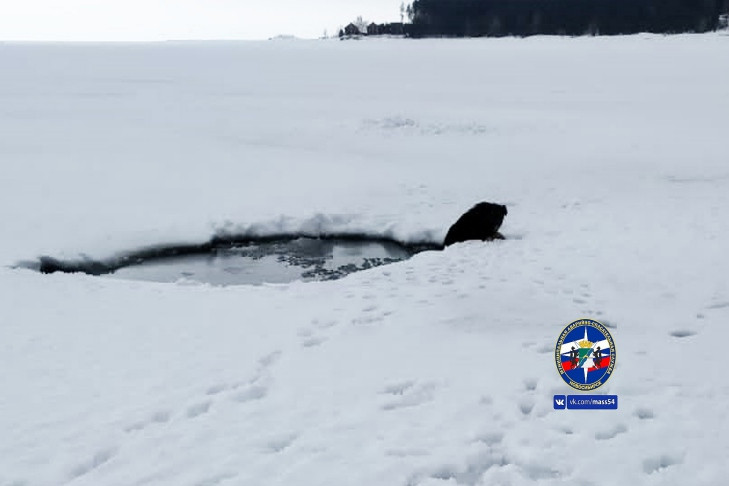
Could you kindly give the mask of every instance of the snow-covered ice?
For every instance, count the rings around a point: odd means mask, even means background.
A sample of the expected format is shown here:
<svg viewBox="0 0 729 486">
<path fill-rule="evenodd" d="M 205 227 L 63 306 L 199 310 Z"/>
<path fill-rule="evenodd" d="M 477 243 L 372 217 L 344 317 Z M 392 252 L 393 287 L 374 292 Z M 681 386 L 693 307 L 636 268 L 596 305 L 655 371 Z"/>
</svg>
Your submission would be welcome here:
<svg viewBox="0 0 729 486">
<path fill-rule="evenodd" d="M 707 35 L 451 40 L 402 40 L 125 44 L 0 44 L 0 266 L 0 485 L 381 485 L 606 484 L 715 485 L 727 478 L 729 389 L 721 343 L 729 339 L 729 230 L 725 218 L 729 207 L 729 92 L 728 35 Z M 12 266 L 41 256 L 101 258 L 150 245 L 199 242 L 221 233 L 296 231 L 364 231 L 408 241 L 440 241 L 460 214 L 481 199 L 509 205 L 501 242 L 460 244 L 329 282 L 221 287 L 105 279 L 83 275 L 44 275 Z M 600 391 L 620 395 L 618 411 L 557 411 L 551 396 L 570 392 L 554 368 L 554 346 L 563 326 L 580 317 L 594 317 L 609 326 L 617 347 L 616 373 Z"/>
</svg>

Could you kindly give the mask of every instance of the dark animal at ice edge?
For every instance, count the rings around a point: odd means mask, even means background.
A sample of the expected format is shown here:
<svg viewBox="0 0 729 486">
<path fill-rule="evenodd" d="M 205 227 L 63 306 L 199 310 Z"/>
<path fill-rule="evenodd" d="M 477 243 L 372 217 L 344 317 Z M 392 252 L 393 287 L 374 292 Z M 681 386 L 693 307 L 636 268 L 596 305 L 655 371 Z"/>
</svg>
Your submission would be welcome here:
<svg viewBox="0 0 729 486">
<path fill-rule="evenodd" d="M 504 218 L 508 212 L 506 206 L 498 204 L 486 202 L 482 202 L 475 205 L 460 217 L 450 228 L 444 240 L 444 247 L 460 242 L 471 240 L 477 240 L 486 241 L 505 238 L 498 231 L 502 224 Z"/>
</svg>

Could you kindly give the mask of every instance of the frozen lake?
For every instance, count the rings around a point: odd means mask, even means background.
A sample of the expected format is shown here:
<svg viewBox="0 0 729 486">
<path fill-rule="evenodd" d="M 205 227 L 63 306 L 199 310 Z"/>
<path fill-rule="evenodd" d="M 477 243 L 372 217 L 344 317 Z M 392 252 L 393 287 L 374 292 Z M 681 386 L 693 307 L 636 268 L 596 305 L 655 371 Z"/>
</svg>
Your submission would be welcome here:
<svg viewBox="0 0 729 486">
<path fill-rule="evenodd" d="M 712 486 L 726 482 L 729 451 L 729 394 L 722 353 L 708 352 L 729 339 L 729 225 L 728 117 L 729 109 L 729 35 L 708 35 L 462 39 L 116 44 L 0 44 L 0 481 L 0 485 L 138 486 L 398 486 L 585 485 Z M 468 242 L 407 257 L 393 248 L 293 241 L 282 246 L 220 249 L 209 257 L 122 268 L 132 256 L 143 258 L 170 244 L 192 250 L 234 237 L 266 239 L 274 235 L 364 235 L 410 244 L 441 244 L 450 225 L 478 200 L 506 204 L 509 212 L 500 230 L 507 241 Z M 570 391 L 555 367 L 555 346 L 564 326 L 581 317 L 609 324 L 618 359 L 614 374 L 598 392 L 620 396 L 618 411 L 554 410 L 552 397 Z M 118 272 L 113 278 L 57 272 L 49 275 L 16 267 L 42 261 L 99 264 L 94 273 Z M 241 279 L 289 282 L 272 285 L 226 285 Z M 300 281 L 330 277 L 372 263 L 372 267 L 335 280 Z"/>
</svg>

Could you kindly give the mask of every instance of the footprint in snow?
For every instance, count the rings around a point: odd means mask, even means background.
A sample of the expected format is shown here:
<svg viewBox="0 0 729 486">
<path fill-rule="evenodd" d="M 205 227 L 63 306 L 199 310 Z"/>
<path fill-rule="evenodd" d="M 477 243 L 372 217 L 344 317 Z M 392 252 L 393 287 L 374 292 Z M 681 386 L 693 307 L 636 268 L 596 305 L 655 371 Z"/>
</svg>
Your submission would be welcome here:
<svg viewBox="0 0 729 486">
<path fill-rule="evenodd" d="M 308 338 L 307 338 L 302 341 L 302 346 L 308 348 L 315 347 L 320 345 L 327 341 L 326 340 L 326 339 L 322 337 L 312 336 Z"/>
<path fill-rule="evenodd" d="M 157 424 L 161 424 L 165 423 L 169 421 L 171 417 L 171 413 L 166 410 L 159 410 L 152 414 L 148 419 L 141 421 L 135 423 L 128 426 L 123 429 L 128 433 L 137 431 L 142 430 L 148 426 Z"/>
<path fill-rule="evenodd" d="M 266 397 L 268 393 L 268 387 L 263 385 L 251 384 L 249 386 L 242 390 L 234 394 L 232 398 L 235 401 L 243 403 L 251 401 L 260 400 Z"/>
<path fill-rule="evenodd" d="M 228 389 L 228 386 L 225 384 L 218 384 L 210 387 L 206 390 L 206 395 L 216 395 Z"/>
<path fill-rule="evenodd" d="M 535 378 L 528 378 L 524 380 L 524 387 L 526 391 L 535 391 L 538 385 L 538 380 Z"/>
<path fill-rule="evenodd" d="M 623 424 L 618 424 L 610 429 L 603 431 L 599 431 L 595 433 L 595 440 L 609 440 L 614 438 L 620 434 L 628 432 L 628 428 Z"/>
<path fill-rule="evenodd" d="M 662 454 L 662 455 L 649 458 L 643 461 L 643 471 L 647 474 L 653 474 L 680 464 L 684 461 L 680 456 L 672 454 Z"/>
<path fill-rule="evenodd" d="M 283 434 L 279 436 L 270 438 L 265 444 L 264 448 L 267 452 L 274 453 L 278 453 L 290 447 L 298 437 L 298 434 L 292 433 L 287 434 Z"/>
<path fill-rule="evenodd" d="M 638 419 L 642 420 L 653 419 L 654 417 L 654 413 L 651 409 L 647 408 L 638 408 L 634 413 L 634 414 Z"/>
<path fill-rule="evenodd" d="M 389 411 L 422 405 L 433 400 L 434 398 L 436 386 L 432 383 L 426 383 L 418 385 L 409 385 L 400 392 L 402 393 L 392 392 L 389 394 L 399 397 L 386 403 L 382 406 L 382 410 Z"/>
<path fill-rule="evenodd" d="M 718 309 L 729 308 L 729 302 L 721 302 L 719 303 L 713 304 L 707 307 L 707 309 Z"/>
<path fill-rule="evenodd" d="M 191 406 L 187 410 L 186 414 L 188 418 L 194 418 L 204 414 L 208 412 L 213 402 L 208 400 Z"/>
<path fill-rule="evenodd" d="M 479 434 L 474 438 L 475 442 L 483 443 L 491 447 L 495 446 L 499 444 L 503 441 L 504 434 L 500 432 L 492 431 Z"/>
<path fill-rule="evenodd" d="M 271 366 L 277 362 L 280 358 L 282 354 L 282 351 L 277 350 L 266 355 L 259 359 L 259 364 L 261 368 L 267 368 Z"/>
<path fill-rule="evenodd" d="M 235 478 L 238 475 L 234 473 L 221 473 L 199 481 L 195 483 L 195 486 L 216 486 L 228 480 Z"/>
<path fill-rule="evenodd" d="M 534 400 L 530 398 L 522 398 L 519 402 L 518 407 L 522 414 L 526 416 L 530 415 L 534 408 L 535 404 Z"/>
<path fill-rule="evenodd" d="M 74 467 L 71 473 L 71 479 L 75 479 L 85 475 L 102 466 L 111 460 L 115 456 L 117 452 L 115 448 L 109 448 L 100 450 L 86 461 Z"/>
<path fill-rule="evenodd" d="M 305 328 L 299 330 L 298 334 L 302 339 L 301 343 L 303 347 L 307 347 L 306 348 L 318 346 L 325 342 L 326 338 L 319 336 L 315 335 L 314 331 L 310 329 Z"/>
<path fill-rule="evenodd" d="M 415 381 L 404 381 L 387 385 L 383 388 L 381 393 L 385 394 L 396 395 L 403 395 L 404 393 L 415 385 Z"/>
</svg>

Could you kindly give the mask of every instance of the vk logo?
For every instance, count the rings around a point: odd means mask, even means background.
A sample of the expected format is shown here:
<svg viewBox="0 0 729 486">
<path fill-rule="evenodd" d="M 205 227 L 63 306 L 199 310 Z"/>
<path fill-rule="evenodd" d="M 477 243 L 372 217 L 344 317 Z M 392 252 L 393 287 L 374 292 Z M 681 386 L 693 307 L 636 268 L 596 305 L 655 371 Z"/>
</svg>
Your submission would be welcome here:
<svg viewBox="0 0 729 486">
<path fill-rule="evenodd" d="M 564 395 L 555 395 L 554 398 L 554 409 L 565 409 L 566 407 L 566 396 Z"/>
</svg>

